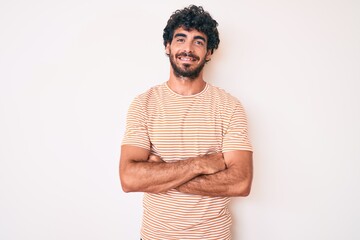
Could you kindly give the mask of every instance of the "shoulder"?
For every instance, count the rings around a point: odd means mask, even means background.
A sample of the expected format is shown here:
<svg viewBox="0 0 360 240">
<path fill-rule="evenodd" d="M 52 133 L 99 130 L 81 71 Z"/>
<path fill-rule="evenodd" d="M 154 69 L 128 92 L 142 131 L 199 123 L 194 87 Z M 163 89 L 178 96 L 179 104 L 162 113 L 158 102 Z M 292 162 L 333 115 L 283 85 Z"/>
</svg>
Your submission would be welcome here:
<svg viewBox="0 0 360 240">
<path fill-rule="evenodd" d="M 149 114 L 151 114 L 158 104 L 159 100 L 159 96 L 163 95 L 162 93 L 163 85 L 159 84 L 161 85 L 157 85 L 138 95 L 133 99 L 128 109 L 128 116 L 132 117 L 133 118 L 145 119 L 147 118 Z"/>
<path fill-rule="evenodd" d="M 220 103 L 222 103 L 228 106 L 232 106 L 234 107 L 237 105 L 241 105 L 239 99 L 229 93 L 225 90 L 221 88 L 208 83 L 209 87 L 209 93 L 214 99 L 216 101 Z"/>
<path fill-rule="evenodd" d="M 161 84 L 154 86 L 149 89 L 146 91 L 142 93 L 135 97 L 135 99 L 147 99 L 155 96 L 161 94 L 164 90 L 164 84 Z"/>
<path fill-rule="evenodd" d="M 160 84 L 152 87 L 146 91 L 138 95 L 134 98 L 133 103 L 139 104 L 145 106 L 143 105 L 148 105 L 148 104 L 157 100 L 164 94 L 164 84 Z"/>
</svg>

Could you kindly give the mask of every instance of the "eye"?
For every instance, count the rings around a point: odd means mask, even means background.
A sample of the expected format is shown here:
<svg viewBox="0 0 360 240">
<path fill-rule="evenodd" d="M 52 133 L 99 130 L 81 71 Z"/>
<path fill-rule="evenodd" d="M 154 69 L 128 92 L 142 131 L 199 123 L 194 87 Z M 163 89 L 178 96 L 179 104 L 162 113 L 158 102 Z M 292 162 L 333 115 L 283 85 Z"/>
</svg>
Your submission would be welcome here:
<svg viewBox="0 0 360 240">
<path fill-rule="evenodd" d="M 198 45 L 203 46 L 204 44 L 204 42 L 200 40 L 195 41 L 195 44 Z"/>
<path fill-rule="evenodd" d="M 178 38 L 177 37 L 176 42 L 180 42 L 180 43 L 184 42 L 184 39 L 182 38 Z"/>
</svg>

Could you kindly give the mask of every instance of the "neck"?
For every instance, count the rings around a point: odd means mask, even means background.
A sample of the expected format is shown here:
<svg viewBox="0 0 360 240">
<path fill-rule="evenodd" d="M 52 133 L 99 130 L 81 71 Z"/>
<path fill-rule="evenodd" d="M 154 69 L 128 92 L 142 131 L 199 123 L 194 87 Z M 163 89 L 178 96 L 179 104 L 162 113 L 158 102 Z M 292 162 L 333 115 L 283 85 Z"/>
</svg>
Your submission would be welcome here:
<svg viewBox="0 0 360 240">
<path fill-rule="evenodd" d="M 173 91 L 181 95 L 187 96 L 196 94 L 200 92 L 205 88 L 206 84 L 206 83 L 203 79 L 201 74 L 196 78 L 195 79 L 191 79 L 184 77 L 177 77 L 173 74 L 171 74 L 169 79 L 167 83 L 169 88 Z"/>
</svg>

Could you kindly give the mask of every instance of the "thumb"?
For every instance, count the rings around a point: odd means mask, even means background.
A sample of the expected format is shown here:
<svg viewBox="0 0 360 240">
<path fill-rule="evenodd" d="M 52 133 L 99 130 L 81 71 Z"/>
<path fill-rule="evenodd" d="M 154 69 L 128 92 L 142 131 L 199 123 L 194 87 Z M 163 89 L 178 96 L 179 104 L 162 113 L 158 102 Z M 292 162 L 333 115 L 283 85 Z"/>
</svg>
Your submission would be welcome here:
<svg viewBox="0 0 360 240">
<path fill-rule="evenodd" d="M 161 158 L 160 156 L 155 155 L 151 154 L 150 156 L 149 154 L 148 162 L 164 162 Z"/>
</svg>

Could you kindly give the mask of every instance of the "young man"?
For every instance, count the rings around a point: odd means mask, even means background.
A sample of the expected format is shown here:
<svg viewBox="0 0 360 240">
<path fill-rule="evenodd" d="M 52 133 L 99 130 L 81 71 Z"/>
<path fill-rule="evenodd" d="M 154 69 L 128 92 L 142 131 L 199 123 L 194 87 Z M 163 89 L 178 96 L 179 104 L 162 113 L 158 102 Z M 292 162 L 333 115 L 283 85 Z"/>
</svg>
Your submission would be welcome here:
<svg viewBox="0 0 360 240">
<path fill-rule="evenodd" d="M 163 34 L 165 48 L 170 61 L 170 76 L 167 82 L 154 87 L 135 98 L 129 109 L 125 135 L 122 143 L 120 165 L 120 176 L 122 187 L 125 192 L 145 192 L 143 202 L 144 209 L 141 236 L 142 240 L 179 239 L 231 239 L 231 218 L 228 207 L 230 196 L 247 196 L 250 191 L 252 179 L 252 148 L 248 138 L 245 113 L 239 101 L 224 91 L 204 81 L 203 76 L 203 69 L 220 42 L 217 29 L 217 23 L 202 7 L 192 6 L 174 12 L 168 21 Z"/>
</svg>

